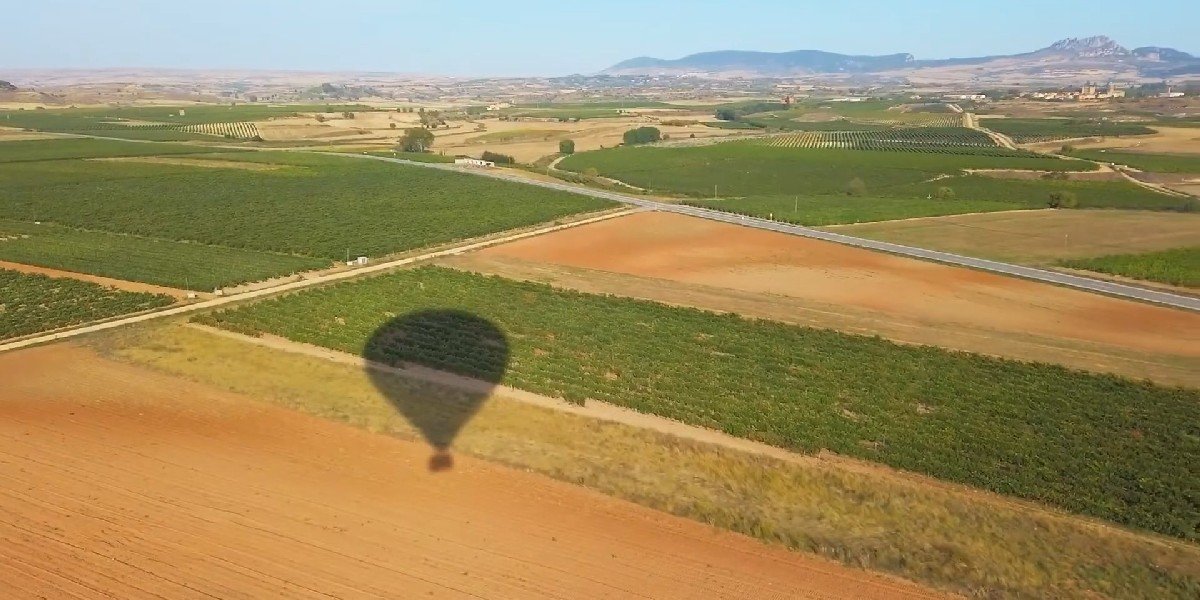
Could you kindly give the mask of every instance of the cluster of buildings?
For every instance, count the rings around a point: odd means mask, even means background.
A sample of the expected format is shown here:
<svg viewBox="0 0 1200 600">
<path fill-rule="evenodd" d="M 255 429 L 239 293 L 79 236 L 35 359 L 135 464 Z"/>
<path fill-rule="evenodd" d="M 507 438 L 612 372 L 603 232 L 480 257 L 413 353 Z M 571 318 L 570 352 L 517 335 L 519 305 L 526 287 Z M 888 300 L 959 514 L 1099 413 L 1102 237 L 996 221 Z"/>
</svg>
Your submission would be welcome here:
<svg viewBox="0 0 1200 600">
<path fill-rule="evenodd" d="M 1126 97 L 1126 89 L 1117 88 L 1113 82 L 1109 82 L 1104 88 L 1092 83 L 1087 83 L 1078 90 L 1064 91 L 1032 92 L 1029 97 L 1042 100 L 1074 100 L 1078 101 L 1089 100 L 1118 99 Z"/>
</svg>

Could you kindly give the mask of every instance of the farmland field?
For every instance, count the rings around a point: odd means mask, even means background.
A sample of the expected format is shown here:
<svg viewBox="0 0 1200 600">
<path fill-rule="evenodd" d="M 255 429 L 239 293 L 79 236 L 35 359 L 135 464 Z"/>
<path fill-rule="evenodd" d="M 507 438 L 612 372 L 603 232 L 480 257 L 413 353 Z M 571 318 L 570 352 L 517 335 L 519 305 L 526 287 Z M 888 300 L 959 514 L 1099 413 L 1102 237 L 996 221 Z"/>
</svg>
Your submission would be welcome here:
<svg viewBox="0 0 1200 600">
<path fill-rule="evenodd" d="M 38 225 L 0 219 L 0 260 L 178 288 L 204 291 L 329 266 L 331 262 L 326 259 L 303 257 L 118 234 L 80 230 L 46 223 Z"/>
<path fill-rule="evenodd" d="M 892 187 L 917 185 L 943 174 L 954 174 L 963 169 L 1022 169 L 1063 171 L 1078 170 L 1081 166 L 1078 161 L 1020 155 L 1002 157 L 858 150 L 773 148 L 747 142 L 731 142 L 707 146 L 682 148 L 616 148 L 572 155 L 561 161 L 560 168 L 580 172 L 593 167 L 603 174 L 637 186 L 691 195 L 710 196 L 714 194 L 739 196 L 784 194 L 824 195 L 842 193 L 853 179 L 862 180 L 867 194 L 878 194 Z"/>
<path fill-rule="evenodd" d="M 247 333 L 267 333 L 359 354 L 374 330 L 393 315 L 430 308 L 464 310 L 496 323 L 510 340 L 512 360 L 503 382 L 576 402 L 594 398 L 804 452 L 825 449 L 1037 501 L 1186 539 L 1199 537 L 1200 510 L 1192 503 L 1200 477 L 1200 441 L 1188 433 L 1200 425 L 1194 406 L 1200 392 L 1083 373 L 1052 366 L 1020 363 L 735 317 L 632 300 L 590 295 L 429 267 L 301 293 L 199 318 L 203 322 Z M 479 374 L 478 356 L 418 356 L 409 346 L 378 348 L 395 360 L 437 364 L 466 375 Z"/>
<path fill-rule="evenodd" d="M 58 139 L 0 141 L 0 164 L 20 162 L 31 162 L 52 160 L 142 156 L 173 154 L 197 154 L 211 152 L 210 148 L 177 144 L 160 144 L 79 138 L 62 138 Z"/>
<path fill-rule="evenodd" d="M 42 275 L 21 273 L 0 268 L 0 339 L 17 337 L 120 315 L 170 305 L 173 301 L 169 296 L 113 290 L 97 284 L 66 278 L 53 278 Z"/>
<path fill-rule="evenodd" d="M 164 141 L 223 138 L 227 132 L 234 138 L 245 139 L 258 135 L 250 121 L 291 116 L 304 112 L 339 112 L 351 110 L 359 111 L 370 109 L 361 105 L 193 105 L 184 107 L 152 106 L 40 110 L 20 110 L 0 111 L 0 125 L 40 131 L 81 133 L 133 139 L 146 139 Z"/>
<path fill-rule="evenodd" d="M 1120 136 L 1153 134 L 1154 130 L 1140 124 L 1078 119 L 1006 119 L 982 119 L 982 125 L 987 128 L 1009 136 L 1017 143 L 1033 143 L 1064 139 L 1107 136 Z"/>
<path fill-rule="evenodd" d="M 1116 149 L 1092 148 L 1072 151 L 1070 155 L 1102 162 L 1122 164 L 1143 171 L 1163 173 L 1187 173 L 1200 174 L 1200 155 L 1148 153 Z"/>
<path fill-rule="evenodd" d="M 378 256 L 424 246 L 463 239 L 550 220 L 575 213 L 606 208 L 612 204 L 584 196 L 458 174 L 345 157 L 279 152 L 208 154 L 204 159 L 275 165 L 276 169 L 263 171 L 127 162 L 64 161 L 0 164 L 0 184 L 6 191 L 0 202 L 0 213 L 10 220 L 49 222 L 69 227 L 335 260 L 361 255 Z"/>
<path fill-rule="evenodd" d="M 829 196 L 819 197 L 753 196 L 742 198 L 699 200 L 688 200 L 687 204 L 745 215 L 810 226 L 868 222 L 920 217 L 1012 210 L 1021 207 L 1005 201 L 880 197 Z"/>
<path fill-rule="evenodd" d="M 669 213 L 636 214 L 487 248 L 438 263 L 466 270 L 552 284 L 589 293 L 612 294 L 859 334 L 876 335 L 901 342 L 948 348 L 1200 388 L 1200 314 L 1120 300 L 1089 293 L 795 236 Z M 1033 218 L 1043 216 L 1054 222 L 1090 214 L 1117 217 L 1102 221 L 1106 227 L 1093 227 L 1099 236 L 1139 241 L 1124 248 L 1172 247 L 1188 240 L 1189 227 L 1167 222 L 1173 215 L 1131 212 L 1128 226 L 1112 211 L 1025 211 L 878 223 L 834 228 L 841 230 L 1012 217 L 1018 223 L 1004 239 L 1025 252 L 1061 250 L 1064 236 Z M 942 237 L 997 241 L 999 232 L 949 226 L 939 229 Z M 1101 255 L 1116 252 L 1082 236 L 1074 245 L 1103 249 Z M 1020 226 L 1031 232 L 1045 231 L 1043 236 L 1020 236 Z M 1079 228 L 1067 228 L 1074 241 Z M 1096 315 L 1109 317 L 1098 323 Z"/>
<path fill-rule="evenodd" d="M 1035 153 L 1009 150 L 997 147 L 991 137 L 979 131 L 962 127 L 918 127 L 914 128 L 899 128 L 882 131 L 812 131 L 803 133 L 773 136 L 759 141 L 767 146 L 786 148 L 839 148 L 869 150 L 921 151 L 939 153 L 956 153 L 1003 157 L 1022 156 L 1037 157 Z"/>
<path fill-rule="evenodd" d="M 1171 214 L 1145 211 L 1063 210 L 1047 210 L 1032 212 L 994 213 L 888 223 L 870 223 L 837 227 L 832 230 L 851 235 L 989 259 L 1039 266 L 1052 266 L 1063 260 L 1084 259 L 1116 254 L 1139 254 L 1173 249 L 1193 245 L 1200 234 L 1200 214 Z"/>
<path fill-rule="evenodd" d="M 1093 271 L 1186 287 L 1200 288 L 1200 247 L 1188 247 L 1141 254 L 1131 254 L 1111 255 L 1085 259 L 1079 259 L 1063 261 L 1061 265 L 1073 268 Z"/>
</svg>

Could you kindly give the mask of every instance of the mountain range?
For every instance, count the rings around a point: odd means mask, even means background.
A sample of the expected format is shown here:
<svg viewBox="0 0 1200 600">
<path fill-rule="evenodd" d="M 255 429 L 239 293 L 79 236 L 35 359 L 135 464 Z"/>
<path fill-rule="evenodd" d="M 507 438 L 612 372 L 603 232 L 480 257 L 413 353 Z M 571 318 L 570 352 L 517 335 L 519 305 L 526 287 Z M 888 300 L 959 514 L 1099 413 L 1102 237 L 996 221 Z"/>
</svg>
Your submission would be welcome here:
<svg viewBox="0 0 1200 600">
<path fill-rule="evenodd" d="M 1105 36 L 1063 39 L 1039 50 L 1020 54 L 927 60 L 918 60 L 912 54 L 902 53 L 877 56 L 841 54 L 816 50 L 802 50 L 778 53 L 730 50 L 698 53 L 676 59 L 640 57 L 623 61 L 603 71 L 607 75 L 742 77 L 785 78 L 826 76 L 861 79 L 884 77 L 940 80 L 965 78 L 980 81 L 1020 79 L 1071 79 L 1075 76 L 1090 79 L 1113 78 L 1122 80 L 1200 77 L 1200 58 L 1176 49 L 1159 47 L 1141 47 L 1130 50 Z"/>
</svg>

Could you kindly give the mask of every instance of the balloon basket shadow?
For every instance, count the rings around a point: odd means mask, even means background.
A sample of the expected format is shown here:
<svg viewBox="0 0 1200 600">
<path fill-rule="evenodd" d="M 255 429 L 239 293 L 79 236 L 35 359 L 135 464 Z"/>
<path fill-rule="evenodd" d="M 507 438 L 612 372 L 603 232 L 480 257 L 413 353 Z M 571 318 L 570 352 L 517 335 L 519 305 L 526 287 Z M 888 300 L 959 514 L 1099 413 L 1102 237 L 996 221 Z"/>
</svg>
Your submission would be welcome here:
<svg viewBox="0 0 1200 600">
<path fill-rule="evenodd" d="M 429 471 L 437 473 L 447 471 L 452 469 L 454 465 L 453 457 L 447 450 L 440 450 L 430 457 L 428 465 Z"/>
</svg>

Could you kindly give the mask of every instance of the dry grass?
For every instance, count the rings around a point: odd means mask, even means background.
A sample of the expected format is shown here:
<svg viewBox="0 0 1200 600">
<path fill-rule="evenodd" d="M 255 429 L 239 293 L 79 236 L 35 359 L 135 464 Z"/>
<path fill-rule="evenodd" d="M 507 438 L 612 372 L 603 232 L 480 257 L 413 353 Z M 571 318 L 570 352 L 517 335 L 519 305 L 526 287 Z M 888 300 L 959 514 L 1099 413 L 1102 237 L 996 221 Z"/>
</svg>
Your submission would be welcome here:
<svg viewBox="0 0 1200 600">
<path fill-rule="evenodd" d="M 989 597 L 1192 597 L 1200 585 L 1200 547 L 1124 530 L 981 493 L 860 464 L 837 461 L 786 462 L 687 441 L 623 425 L 602 422 L 502 398 L 491 399 L 455 442 L 458 451 L 547 474 L 653 507 L 774 542 L 832 557 L 848 564 L 887 571 L 952 590 Z M 359 368 L 256 346 L 168 322 L 92 337 L 92 344 L 113 357 L 378 432 L 415 439 L 414 430 L 396 414 Z M 420 404 L 452 393 L 430 384 L 396 378 L 394 392 Z"/>
<path fill-rule="evenodd" d="M 1142 211 L 1077 210 L 1047 210 L 1027 212 L 1006 212 L 827 227 L 840 233 L 1004 261 L 1035 265 L 1050 265 L 1062 259 L 1082 258 L 1163 250 L 1192 245 L 1200 238 L 1200 215 Z"/>
</svg>

